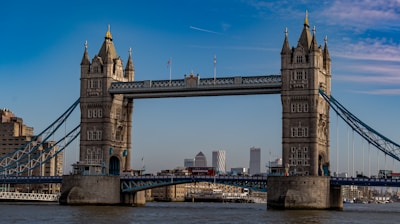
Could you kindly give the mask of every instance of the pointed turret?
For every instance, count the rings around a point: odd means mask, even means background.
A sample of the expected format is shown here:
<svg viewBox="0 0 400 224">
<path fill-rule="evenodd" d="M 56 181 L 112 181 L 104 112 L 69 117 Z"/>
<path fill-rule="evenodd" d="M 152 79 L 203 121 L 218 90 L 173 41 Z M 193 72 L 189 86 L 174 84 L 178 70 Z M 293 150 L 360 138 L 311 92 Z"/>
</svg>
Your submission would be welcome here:
<svg viewBox="0 0 400 224">
<path fill-rule="evenodd" d="M 134 67 L 132 57 L 132 50 L 130 47 L 129 52 L 129 56 L 128 61 L 125 68 L 125 77 L 128 78 L 129 81 L 133 81 L 134 79 Z"/>
<path fill-rule="evenodd" d="M 117 58 L 118 56 L 112 40 L 112 35 L 110 31 L 110 25 L 108 25 L 108 29 L 105 36 L 105 39 L 100 50 L 98 54 L 102 59 L 104 63 L 112 63 L 112 60 Z"/>
<path fill-rule="evenodd" d="M 291 63 L 292 59 L 292 51 L 290 47 L 290 45 L 288 39 L 288 30 L 286 26 L 285 31 L 285 37 L 281 52 L 281 67 L 282 67 L 290 63 Z"/>
<path fill-rule="evenodd" d="M 325 36 L 324 41 L 324 59 L 329 59 L 330 61 L 330 57 L 328 49 L 327 40 L 327 36 Z"/>
<path fill-rule="evenodd" d="M 308 19 L 308 11 L 306 11 L 306 15 L 305 17 L 303 30 L 300 37 L 298 42 L 298 46 L 302 46 L 303 48 L 308 50 L 310 48 L 311 42 L 311 36 L 309 28 Z"/>
<path fill-rule="evenodd" d="M 284 42 L 282 48 L 281 54 L 286 54 L 291 52 L 290 43 L 289 45 L 288 36 L 288 29 L 286 26 L 285 33 L 285 37 Z"/>
<path fill-rule="evenodd" d="M 81 65 L 90 65 L 90 61 L 88 51 L 88 44 L 86 40 L 84 47 L 85 46 L 84 54 L 82 59 L 81 61 Z"/>
<path fill-rule="evenodd" d="M 327 40 L 327 36 L 325 36 L 324 41 L 325 42 L 323 52 L 323 63 L 324 69 L 326 69 L 330 74 L 330 68 L 331 60 L 330 55 L 328 49 Z"/>
<path fill-rule="evenodd" d="M 316 36 L 316 29 L 314 25 L 313 29 L 313 33 L 311 42 L 310 51 L 314 51 L 318 50 L 318 46 Z"/>
<path fill-rule="evenodd" d="M 83 77 L 87 75 L 90 71 L 90 61 L 88 51 L 88 44 L 86 40 L 84 47 L 85 45 L 85 48 L 83 56 L 81 62 L 81 76 Z"/>
</svg>

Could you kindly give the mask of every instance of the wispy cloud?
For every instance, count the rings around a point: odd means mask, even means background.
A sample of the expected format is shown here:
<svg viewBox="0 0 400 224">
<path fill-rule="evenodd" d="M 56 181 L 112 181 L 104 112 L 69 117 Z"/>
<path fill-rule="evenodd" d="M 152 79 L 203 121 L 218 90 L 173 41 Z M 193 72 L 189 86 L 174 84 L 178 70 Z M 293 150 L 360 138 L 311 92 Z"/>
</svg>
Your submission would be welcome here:
<svg viewBox="0 0 400 224">
<path fill-rule="evenodd" d="M 393 40 L 389 40 L 385 38 L 375 39 L 368 38 L 359 41 L 356 43 L 345 43 L 341 45 L 338 45 L 336 49 L 332 51 L 332 55 L 338 57 L 350 59 L 367 60 L 381 61 L 400 62 L 400 46 L 398 43 L 394 43 Z"/>
<path fill-rule="evenodd" d="M 194 30 L 210 33 L 217 34 L 221 34 L 221 33 L 214 31 L 201 28 L 192 26 L 189 26 L 189 28 Z"/>
<path fill-rule="evenodd" d="M 329 1 L 333 4 L 327 5 L 321 10 L 320 15 L 329 18 L 325 21 L 329 23 L 345 27 L 350 27 L 360 29 L 381 29 L 399 27 L 398 21 L 400 20 L 399 7 L 400 9 L 400 1 L 396 0 L 387 0 L 383 2 L 374 0 L 355 0 L 351 1 L 345 0 L 338 0 L 334 1 Z"/>
<path fill-rule="evenodd" d="M 278 52 L 282 49 L 278 48 L 271 48 L 252 46 L 226 46 L 208 45 L 204 45 L 206 46 L 200 45 L 191 45 L 189 46 L 195 48 L 214 49 L 223 49 L 234 50 L 253 51 L 271 51 Z"/>
<path fill-rule="evenodd" d="M 362 76 L 358 75 L 345 75 L 341 74 L 343 75 L 338 75 L 333 78 L 341 81 L 354 82 L 360 83 L 375 84 L 394 85 L 400 85 L 400 76 L 386 75 L 387 74 L 381 75 L 373 75 L 369 76 L 363 75 Z"/>
<path fill-rule="evenodd" d="M 355 92 L 364 94 L 375 95 L 400 95 L 400 89 L 374 89 L 376 90 L 360 91 L 355 91 Z"/>
</svg>

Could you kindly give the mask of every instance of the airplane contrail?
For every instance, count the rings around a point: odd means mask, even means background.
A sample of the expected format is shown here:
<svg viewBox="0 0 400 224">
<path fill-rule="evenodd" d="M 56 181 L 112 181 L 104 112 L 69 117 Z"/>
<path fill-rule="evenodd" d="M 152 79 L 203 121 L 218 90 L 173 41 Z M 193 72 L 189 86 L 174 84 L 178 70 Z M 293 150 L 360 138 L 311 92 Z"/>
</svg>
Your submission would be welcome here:
<svg viewBox="0 0 400 224">
<path fill-rule="evenodd" d="M 213 31 L 200 28 L 192 26 L 189 26 L 190 29 L 198 30 L 199 31 L 211 33 L 216 34 L 220 34 L 220 33 Z"/>
</svg>

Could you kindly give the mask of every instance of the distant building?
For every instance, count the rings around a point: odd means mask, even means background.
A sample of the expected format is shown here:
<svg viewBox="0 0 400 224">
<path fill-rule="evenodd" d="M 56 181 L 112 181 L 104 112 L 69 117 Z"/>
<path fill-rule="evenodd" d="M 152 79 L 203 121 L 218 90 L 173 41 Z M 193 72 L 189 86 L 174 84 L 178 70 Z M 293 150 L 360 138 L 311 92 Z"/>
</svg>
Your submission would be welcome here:
<svg viewBox="0 0 400 224">
<path fill-rule="evenodd" d="M 269 174 L 273 172 L 271 171 L 275 169 L 276 171 L 276 168 L 282 168 L 282 158 L 278 158 L 273 161 L 269 161 L 267 165 L 268 170 L 267 168 Z"/>
<path fill-rule="evenodd" d="M 234 175 L 242 175 L 247 174 L 247 172 L 246 168 L 242 167 L 238 167 L 236 168 L 231 168 L 231 174 Z"/>
<path fill-rule="evenodd" d="M 249 174 L 251 174 L 252 175 L 262 173 L 260 172 L 261 162 L 261 152 L 260 148 L 252 147 L 250 149 L 250 157 Z"/>
<path fill-rule="evenodd" d="M 184 167 L 191 167 L 195 166 L 195 159 L 184 159 Z"/>
<path fill-rule="evenodd" d="M 196 155 L 195 160 L 195 167 L 207 167 L 207 161 L 205 155 L 201 152 L 200 152 Z"/>
<path fill-rule="evenodd" d="M 34 129 L 23 124 L 23 119 L 15 116 L 9 109 L 2 109 L 0 112 L 0 156 L 2 157 L 14 153 L 19 150 L 23 150 L 24 145 L 29 142 L 34 140 L 36 144 L 41 142 L 40 138 L 37 140 L 34 139 Z M 61 152 L 57 154 L 57 155 L 41 165 L 33 169 L 18 175 L 29 176 L 63 176 L 63 153 Z M 44 184 L 35 189 L 31 187 L 24 189 L 25 186 L 15 186 L 21 191 L 29 191 L 34 190 L 38 192 L 51 193 L 55 193 L 60 191 L 60 184 Z M 31 158 L 37 158 L 44 155 L 38 155 L 45 150 L 50 150 L 54 154 L 58 149 L 54 142 L 50 141 L 51 142 L 43 142 L 41 146 L 31 155 Z"/>
<path fill-rule="evenodd" d="M 226 172 L 226 152 L 223 150 L 219 150 L 217 151 L 213 151 L 212 154 L 212 166 L 215 167 L 217 174 L 225 174 Z"/>
</svg>

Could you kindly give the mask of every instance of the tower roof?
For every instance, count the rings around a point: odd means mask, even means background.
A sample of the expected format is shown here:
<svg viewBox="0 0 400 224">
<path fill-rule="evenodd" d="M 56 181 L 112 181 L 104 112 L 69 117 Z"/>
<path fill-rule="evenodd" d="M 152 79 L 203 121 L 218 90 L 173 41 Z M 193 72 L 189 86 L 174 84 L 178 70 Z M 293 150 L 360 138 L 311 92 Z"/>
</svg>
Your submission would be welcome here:
<svg viewBox="0 0 400 224">
<path fill-rule="evenodd" d="M 327 40 L 328 42 L 327 36 L 325 36 L 324 41 L 325 45 L 324 43 L 324 58 L 328 59 L 329 58 L 330 60 L 330 55 L 329 54 Z"/>
<path fill-rule="evenodd" d="M 201 151 L 195 156 L 198 157 L 205 157 L 205 156 Z"/>
<path fill-rule="evenodd" d="M 104 62 L 108 62 L 108 58 L 114 59 L 118 57 L 117 53 L 112 40 L 112 35 L 110 31 L 110 26 L 109 24 L 108 29 L 105 35 L 105 39 L 100 50 L 98 54 L 98 56 L 100 56 Z"/>
<path fill-rule="evenodd" d="M 288 30 L 286 26 L 285 33 L 285 37 L 284 42 L 282 48 L 281 54 L 288 53 L 290 53 L 291 49 L 290 50 L 290 45 L 288 39 Z"/>
<path fill-rule="evenodd" d="M 127 62 L 125 70 L 128 71 L 133 71 L 134 69 L 132 58 L 132 50 L 130 47 L 129 51 L 129 55 L 128 62 Z"/>
<path fill-rule="evenodd" d="M 88 53 L 88 45 L 86 40 L 84 47 L 85 45 L 85 49 L 83 57 L 81 63 L 81 65 L 90 65 L 90 61 Z"/>
<path fill-rule="evenodd" d="M 300 44 L 303 48 L 308 49 L 310 48 L 312 38 L 310 33 L 308 21 L 308 11 L 306 11 L 306 14 L 304 22 L 304 26 L 300 37 L 298 43 L 298 47 Z"/>
<path fill-rule="evenodd" d="M 310 50 L 315 51 L 319 48 L 318 47 L 316 36 L 316 29 L 314 25 L 313 29 L 313 33 L 311 43 Z"/>
</svg>

